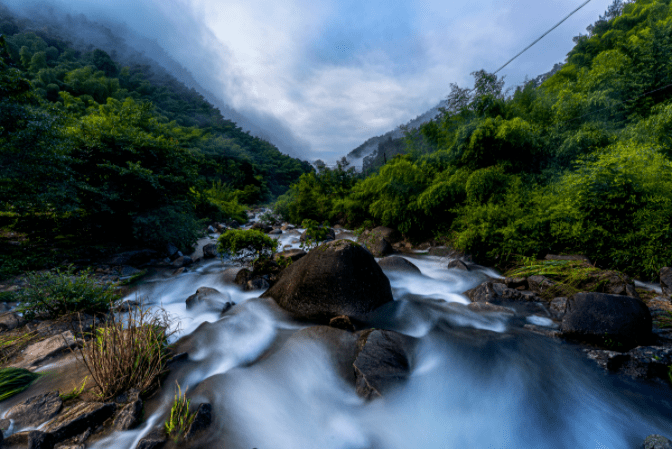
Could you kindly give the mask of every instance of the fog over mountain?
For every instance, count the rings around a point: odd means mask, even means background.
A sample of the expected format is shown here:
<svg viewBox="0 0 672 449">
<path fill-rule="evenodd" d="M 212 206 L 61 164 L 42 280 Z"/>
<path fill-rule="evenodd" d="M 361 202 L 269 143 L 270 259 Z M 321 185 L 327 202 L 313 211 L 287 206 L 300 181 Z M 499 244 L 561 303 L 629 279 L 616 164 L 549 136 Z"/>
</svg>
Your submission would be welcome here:
<svg viewBox="0 0 672 449">
<path fill-rule="evenodd" d="M 370 138 L 392 130 L 433 108 L 448 95 L 450 82 L 466 87 L 472 80 L 470 73 L 481 68 L 493 71 L 581 3 L 577 0 L 497 2 L 493 0 L 370 1 L 366 2 L 326 0 L 253 1 L 183 0 L 114 0 L 1 0 L 4 5 L 32 19 L 61 24 L 86 43 L 125 56 L 124 44 L 152 58 L 189 86 L 194 87 L 222 111 L 223 115 L 292 155 L 311 160 L 335 161 Z M 500 73 L 511 86 L 551 69 L 555 63 L 562 61 L 573 45 L 572 37 L 584 31 L 608 6 L 612 0 L 594 0 Z M 91 29 L 89 22 L 104 24 L 111 32 L 110 36 Z M 124 36 L 125 43 L 112 38 L 115 34 Z M 70 14 L 70 25 L 64 22 Z"/>
</svg>

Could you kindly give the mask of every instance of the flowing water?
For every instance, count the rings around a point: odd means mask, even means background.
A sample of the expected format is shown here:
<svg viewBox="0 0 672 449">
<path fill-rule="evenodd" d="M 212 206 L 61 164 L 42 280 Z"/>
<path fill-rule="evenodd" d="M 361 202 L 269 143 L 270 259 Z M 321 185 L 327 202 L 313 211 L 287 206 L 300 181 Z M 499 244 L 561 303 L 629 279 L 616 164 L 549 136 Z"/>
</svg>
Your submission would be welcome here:
<svg viewBox="0 0 672 449">
<path fill-rule="evenodd" d="M 175 393 L 169 384 L 176 380 L 188 390 L 193 403 L 206 402 L 213 404 L 213 423 L 203 447 L 235 449 L 296 449 L 561 448 L 636 448 L 648 434 L 658 433 L 672 437 L 672 388 L 624 380 L 604 373 L 575 346 L 522 330 L 523 323 L 551 324 L 542 313 L 523 319 L 495 313 L 477 314 L 464 307 L 470 301 L 460 293 L 481 283 L 485 275 L 498 276 L 493 272 L 464 272 L 446 269 L 448 260 L 427 255 L 405 256 L 420 268 L 422 275 L 388 272 L 395 300 L 371 316 L 371 326 L 391 329 L 418 339 L 410 378 L 402 387 L 374 401 L 363 401 L 335 365 L 332 348 L 322 340 L 306 338 L 306 324 L 290 320 L 271 302 L 257 299 L 259 292 L 242 292 L 236 285 L 221 283 L 222 261 L 212 261 L 178 277 L 160 277 L 143 284 L 137 294 L 153 305 L 162 306 L 181 323 L 179 348 L 189 348 L 189 359 L 171 372 L 161 397 L 153 399 L 146 422 L 140 429 L 118 433 L 96 444 L 94 448 L 134 448 L 141 436 L 163 420 Z M 185 299 L 203 285 L 226 292 L 237 305 L 224 316 L 205 310 L 186 310 Z M 283 244 L 292 244 L 291 237 L 283 236 Z"/>
</svg>

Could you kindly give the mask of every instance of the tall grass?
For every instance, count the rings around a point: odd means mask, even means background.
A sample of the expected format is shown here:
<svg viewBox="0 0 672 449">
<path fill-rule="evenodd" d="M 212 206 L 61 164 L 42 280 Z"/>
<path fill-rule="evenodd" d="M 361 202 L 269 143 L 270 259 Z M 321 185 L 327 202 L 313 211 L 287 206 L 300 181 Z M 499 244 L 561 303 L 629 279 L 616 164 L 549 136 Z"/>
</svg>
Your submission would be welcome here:
<svg viewBox="0 0 672 449">
<path fill-rule="evenodd" d="M 32 382 L 40 376 L 40 375 L 21 368 L 0 368 L 0 402 L 23 391 L 29 387 Z"/>
<path fill-rule="evenodd" d="M 78 351 L 96 386 L 97 393 L 102 400 L 107 400 L 131 389 L 138 389 L 143 394 L 156 386 L 165 370 L 165 365 L 169 355 L 167 348 L 168 337 L 176 330 L 170 330 L 171 320 L 164 311 L 154 312 L 136 305 L 127 314 L 111 315 L 103 325 L 94 325 L 89 341 Z"/>
</svg>

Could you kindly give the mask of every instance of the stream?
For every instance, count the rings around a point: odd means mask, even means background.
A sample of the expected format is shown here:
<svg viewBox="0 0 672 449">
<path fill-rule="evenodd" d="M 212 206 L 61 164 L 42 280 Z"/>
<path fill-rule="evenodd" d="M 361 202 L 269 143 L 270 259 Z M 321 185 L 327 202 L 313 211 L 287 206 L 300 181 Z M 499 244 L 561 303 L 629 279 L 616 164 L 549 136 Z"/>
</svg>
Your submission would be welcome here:
<svg viewBox="0 0 672 449">
<path fill-rule="evenodd" d="M 260 292 L 244 292 L 236 285 L 222 283 L 221 273 L 229 264 L 219 260 L 210 260 L 179 276 L 149 278 L 133 295 L 153 307 L 164 307 L 180 324 L 178 348 L 188 348 L 188 360 L 171 371 L 159 396 L 148 401 L 146 422 L 135 430 L 117 433 L 92 445 L 96 448 L 134 449 L 141 437 L 164 420 L 173 399 L 175 381 L 188 390 L 192 405 L 207 401 L 213 405 L 213 420 L 204 447 L 235 449 L 388 449 L 469 448 L 637 448 L 648 434 L 658 433 L 672 438 L 672 388 L 633 381 L 605 373 L 575 345 L 535 334 L 523 329 L 522 324 L 552 325 L 542 314 L 522 318 L 500 313 L 475 313 L 465 307 L 470 301 L 460 293 L 479 284 L 488 276 L 499 276 L 492 270 L 466 272 L 447 268 L 448 259 L 422 254 L 404 254 L 423 274 L 388 272 L 395 301 L 378 309 L 370 318 L 372 327 L 390 329 L 418 339 L 409 380 L 400 388 L 376 400 L 364 401 L 338 371 L 331 350 L 325 342 L 304 337 L 307 324 L 291 320 L 269 301 L 258 299 Z M 227 293 L 236 305 L 221 318 L 219 313 L 186 309 L 185 299 L 204 285 Z M 282 245 L 298 246 L 291 235 L 280 235 Z"/>
</svg>

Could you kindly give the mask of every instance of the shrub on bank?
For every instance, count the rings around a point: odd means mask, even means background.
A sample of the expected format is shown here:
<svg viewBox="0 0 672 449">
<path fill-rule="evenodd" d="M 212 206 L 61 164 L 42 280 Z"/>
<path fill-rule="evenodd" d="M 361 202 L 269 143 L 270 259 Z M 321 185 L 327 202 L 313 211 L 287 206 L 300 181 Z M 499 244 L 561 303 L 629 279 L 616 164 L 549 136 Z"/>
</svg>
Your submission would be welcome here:
<svg viewBox="0 0 672 449">
<path fill-rule="evenodd" d="M 233 259 L 260 258 L 271 258 L 276 251 L 278 244 L 276 240 L 260 231 L 256 230 L 236 230 L 232 229 L 225 232 L 219 237 L 217 247 L 218 252 L 223 255 L 227 255 Z"/>
<path fill-rule="evenodd" d="M 16 300 L 22 304 L 16 310 L 22 313 L 29 320 L 40 314 L 52 318 L 79 312 L 94 314 L 108 311 L 111 304 L 119 298 L 110 285 L 99 285 L 91 275 L 91 270 L 86 270 L 76 274 L 71 266 L 66 269 L 58 269 L 51 271 L 29 273 L 26 278 L 27 286 L 16 295 Z"/>
</svg>

